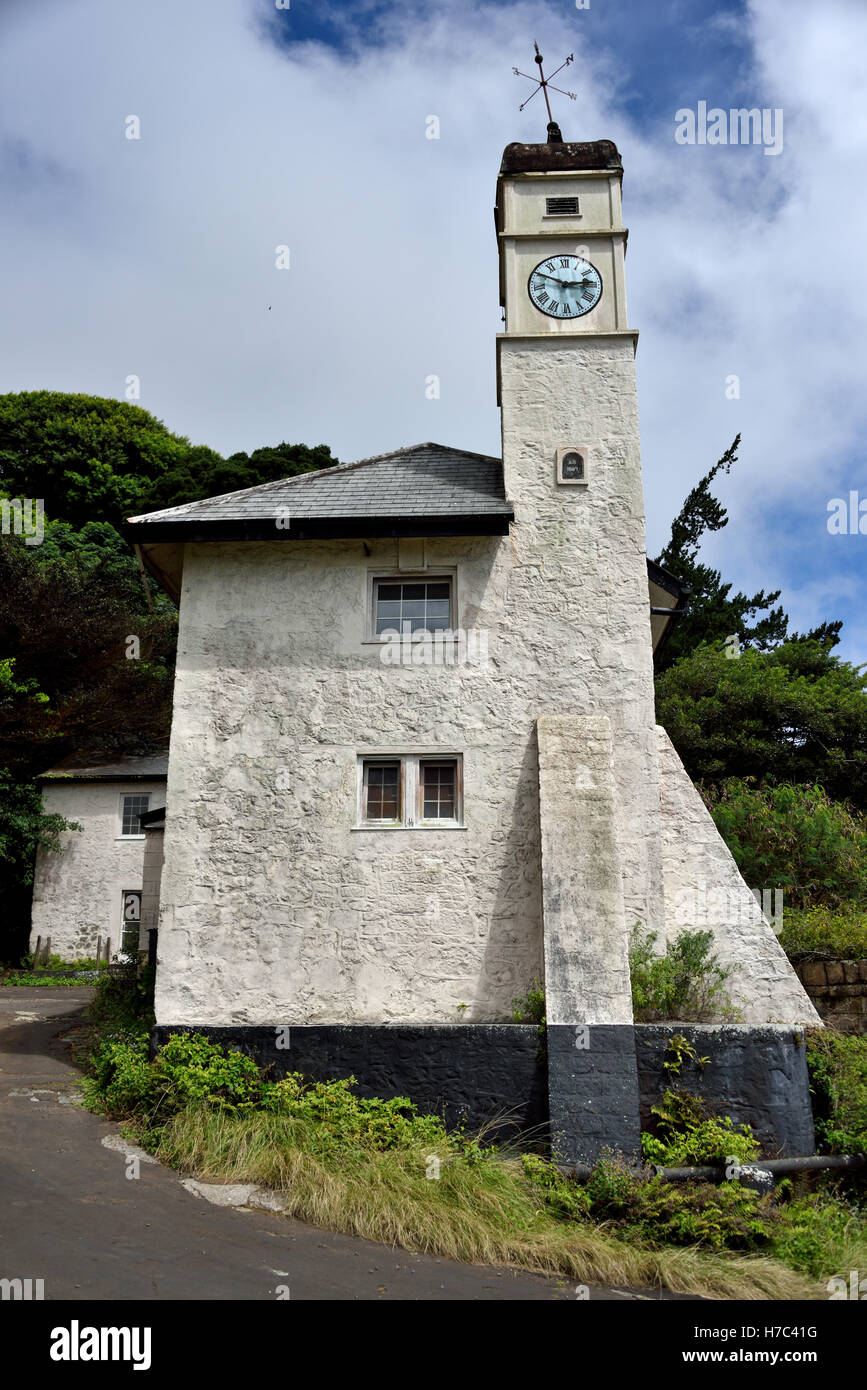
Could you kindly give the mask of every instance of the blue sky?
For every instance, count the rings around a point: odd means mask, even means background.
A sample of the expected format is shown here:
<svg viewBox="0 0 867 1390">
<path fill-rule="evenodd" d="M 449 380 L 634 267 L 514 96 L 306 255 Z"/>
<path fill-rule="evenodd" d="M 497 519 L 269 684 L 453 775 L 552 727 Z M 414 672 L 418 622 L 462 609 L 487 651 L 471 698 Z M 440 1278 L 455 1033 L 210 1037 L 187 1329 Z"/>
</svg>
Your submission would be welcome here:
<svg viewBox="0 0 867 1390">
<path fill-rule="evenodd" d="M 842 616 L 845 656 L 867 663 L 867 536 L 830 536 L 826 527 L 828 499 L 867 489 L 864 461 L 867 316 L 867 198 L 863 178 L 867 123 L 862 94 L 867 8 L 860 0 L 592 0 L 587 10 L 570 2 L 334 4 L 294 0 L 286 11 L 267 0 L 155 0 L 133 8 L 108 0 L 10 1 L 0 16 L 0 236 L 7 251 L 0 265 L 2 390 L 49 388 L 123 397 L 128 375 L 141 377 L 141 403 L 174 430 L 226 452 L 279 441 L 327 442 L 345 460 L 428 439 L 498 453 L 499 425 L 494 392 L 494 336 L 500 326 L 491 210 L 501 150 L 509 141 L 545 138 L 542 99 L 517 112 L 530 89 L 510 68 L 532 69 L 532 41 L 538 38 L 549 71 L 575 52 L 562 84 L 578 92 L 578 102 L 556 99 L 565 138 L 613 138 L 623 155 L 629 312 L 640 337 L 637 364 L 650 553 L 658 551 L 684 494 L 741 431 L 741 462 L 717 485 L 732 520 L 704 552 L 738 587 L 778 589 L 797 629 Z M 785 140 L 778 157 L 753 146 L 683 146 L 674 141 L 675 111 L 699 104 L 783 109 Z M 350 297 L 332 267 L 347 260 L 355 267 Z M 141 119 L 141 140 L 124 139 L 124 120 L 133 112 Z M 428 373 L 442 377 L 440 401 L 423 396 Z M 275 269 L 275 247 L 290 245 L 291 270 Z M 425 118 L 439 116 L 441 139 L 424 139 Z M 730 376 L 739 377 L 739 399 L 725 395 Z"/>
</svg>

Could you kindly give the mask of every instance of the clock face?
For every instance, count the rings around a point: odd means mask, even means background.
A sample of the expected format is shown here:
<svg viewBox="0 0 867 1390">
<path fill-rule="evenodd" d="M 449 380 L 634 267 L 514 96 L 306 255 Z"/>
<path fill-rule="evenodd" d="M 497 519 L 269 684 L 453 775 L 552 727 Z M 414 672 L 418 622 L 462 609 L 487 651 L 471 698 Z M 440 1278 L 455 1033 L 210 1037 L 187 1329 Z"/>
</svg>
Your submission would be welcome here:
<svg viewBox="0 0 867 1390">
<path fill-rule="evenodd" d="M 528 293 L 534 305 L 549 317 L 560 319 L 581 317 L 595 307 L 602 295 L 602 282 L 600 273 L 593 265 L 577 256 L 559 253 L 535 266 L 528 280 Z"/>
</svg>

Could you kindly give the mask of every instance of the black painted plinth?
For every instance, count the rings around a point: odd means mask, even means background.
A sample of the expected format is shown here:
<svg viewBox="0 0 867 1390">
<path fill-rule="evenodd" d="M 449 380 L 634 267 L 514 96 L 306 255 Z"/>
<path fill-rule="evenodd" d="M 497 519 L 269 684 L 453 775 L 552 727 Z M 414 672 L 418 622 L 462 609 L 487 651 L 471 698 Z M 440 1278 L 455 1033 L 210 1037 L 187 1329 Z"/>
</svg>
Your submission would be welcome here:
<svg viewBox="0 0 867 1390">
<path fill-rule="evenodd" d="M 222 1045 L 253 1055 L 260 1066 L 271 1066 L 274 1080 L 296 1070 L 313 1080 L 338 1079 L 355 1076 L 359 1096 L 409 1097 L 423 1113 L 443 1114 L 449 1127 L 464 1121 L 469 1131 L 493 1125 L 489 1140 L 499 1143 L 519 1132 L 540 1128 L 547 1139 L 547 1079 L 536 1025 L 465 1025 L 334 1025 L 203 1027 L 155 1026 L 151 1044 L 158 1049 L 173 1032 L 200 1032 Z"/>
<path fill-rule="evenodd" d="M 642 1128 L 648 1128 L 652 1118 L 649 1110 L 667 1086 L 691 1091 L 704 1097 L 712 1113 L 729 1115 L 736 1123 L 749 1123 L 760 1143 L 763 1157 L 812 1155 L 816 1150 L 803 1028 L 681 1024 L 636 1024 L 635 1033 L 641 1104 Z M 664 1069 L 667 1043 L 675 1032 L 685 1036 L 699 1055 L 711 1059 L 703 1068 L 686 1060 L 675 1079 Z"/>
<path fill-rule="evenodd" d="M 594 1163 L 605 1148 L 621 1153 L 631 1162 L 638 1161 L 640 1146 L 639 1121 L 639 1094 L 633 1025 L 561 1025 L 547 1026 L 549 1101 L 553 1156 L 561 1163 Z"/>
<path fill-rule="evenodd" d="M 151 1036 L 154 1049 L 161 1047 L 171 1033 L 200 1032 L 223 1045 L 248 1053 L 276 1079 L 295 1070 L 315 1080 L 356 1076 L 360 1096 L 409 1096 L 423 1113 L 442 1114 L 450 1127 L 463 1121 L 471 1132 L 495 1124 L 489 1140 L 499 1142 L 529 1130 L 546 1139 L 549 1119 L 557 1157 L 564 1162 L 593 1162 L 606 1147 L 637 1158 L 640 1128 L 649 1128 L 652 1107 L 673 1079 L 663 1066 L 670 1037 L 682 1033 L 709 1062 L 703 1069 L 687 1061 L 674 1085 L 702 1094 L 712 1111 L 751 1125 L 761 1143 L 763 1156 L 808 1155 L 815 1151 L 803 1030 L 667 1023 L 630 1025 L 548 1025 L 546 1062 L 535 1025 L 503 1024 L 430 1025 L 156 1026 Z"/>
</svg>

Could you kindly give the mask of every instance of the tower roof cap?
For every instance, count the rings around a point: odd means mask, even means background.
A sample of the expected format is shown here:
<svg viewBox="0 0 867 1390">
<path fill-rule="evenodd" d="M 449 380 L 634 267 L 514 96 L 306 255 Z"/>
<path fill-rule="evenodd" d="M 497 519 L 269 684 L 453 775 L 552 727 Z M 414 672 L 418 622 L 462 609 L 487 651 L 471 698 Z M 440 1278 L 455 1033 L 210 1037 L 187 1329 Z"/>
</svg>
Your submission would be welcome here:
<svg viewBox="0 0 867 1390">
<path fill-rule="evenodd" d="M 563 170 L 623 169 L 621 158 L 615 143 L 606 139 L 592 142 L 556 142 L 537 144 L 512 143 L 505 148 L 499 174 L 525 172 L 541 172 Z"/>
</svg>

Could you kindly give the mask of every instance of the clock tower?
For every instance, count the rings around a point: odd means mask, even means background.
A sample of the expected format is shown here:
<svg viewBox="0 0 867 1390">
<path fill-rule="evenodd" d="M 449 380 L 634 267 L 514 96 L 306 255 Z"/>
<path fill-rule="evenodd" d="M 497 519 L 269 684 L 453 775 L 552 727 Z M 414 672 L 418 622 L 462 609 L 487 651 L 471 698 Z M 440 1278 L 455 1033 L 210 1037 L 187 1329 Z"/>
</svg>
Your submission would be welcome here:
<svg viewBox="0 0 867 1390">
<path fill-rule="evenodd" d="M 557 1026 L 596 1025 L 599 1030 L 594 1085 L 598 1085 L 599 1048 L 622 1054 L 623 1068 L 611 1057 L 610 1073 L 621 1071 L 619 1091 L 633 1089 L 634 1047 L 628 961 L 629 931 L 636 922 L 659 932 L 664 916 L 658 768 L 643 497 L 634 360 L 637 336 L 627 323 L 624 269 L 627 233 L 621 218 L 622 161 L 613 142 L 569 143 L 550 138 L 547 144 L 511 144 L 504 152 L 497 188 L 496 223 L 505 329 L 497 339 L 497 380 L 506 493 L 516 507 L 513 542 L 525 597 L 513 616 L 530 644 L 542 629 L 554 633 L 538 711 L 545 973 L 549 1028 L 556 1053 Z M 556 1092 L 556 1065 L 549 1078 Z"/>
</svg>

